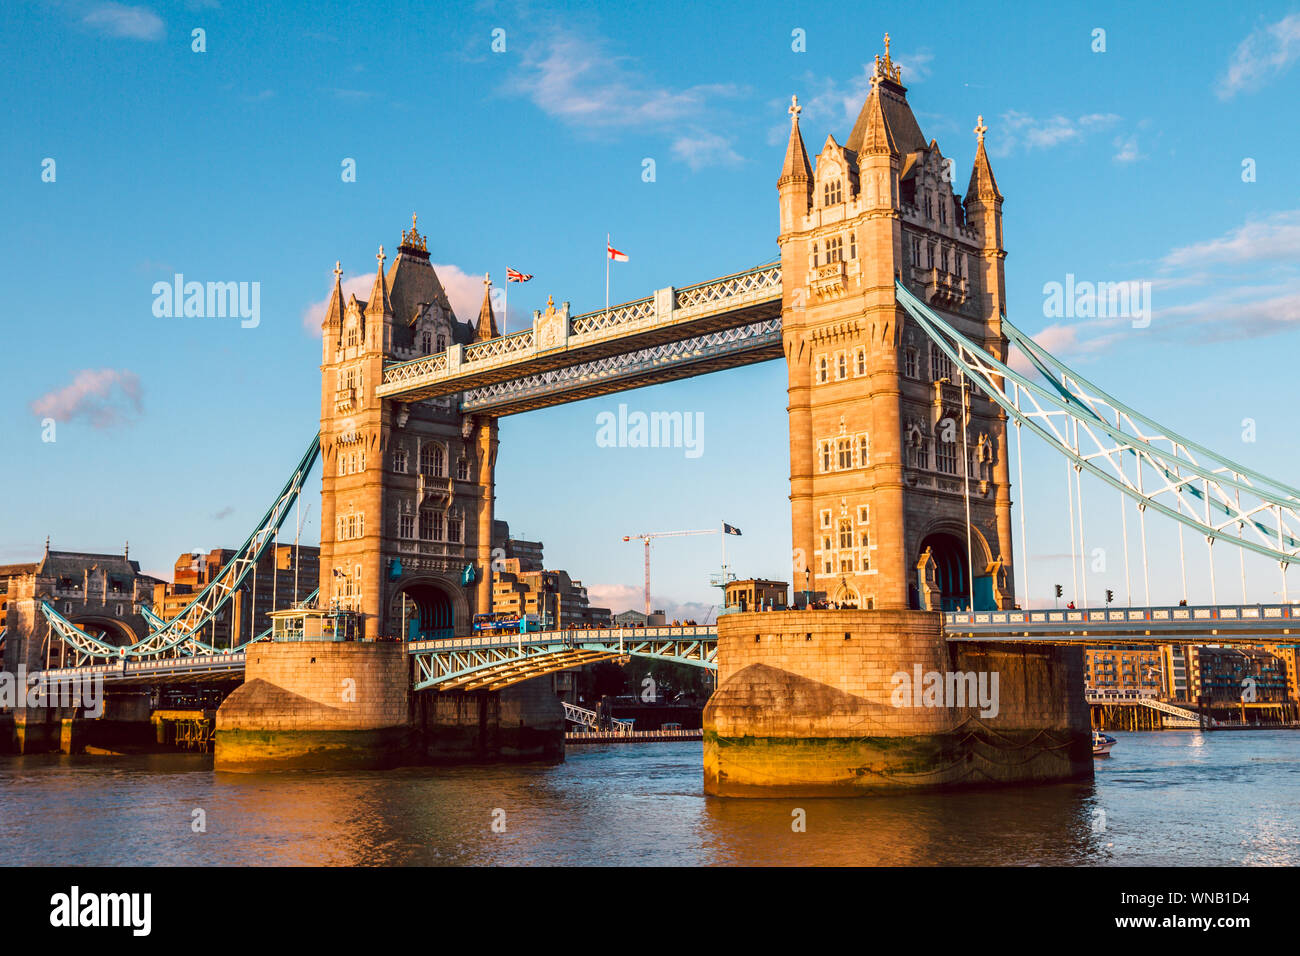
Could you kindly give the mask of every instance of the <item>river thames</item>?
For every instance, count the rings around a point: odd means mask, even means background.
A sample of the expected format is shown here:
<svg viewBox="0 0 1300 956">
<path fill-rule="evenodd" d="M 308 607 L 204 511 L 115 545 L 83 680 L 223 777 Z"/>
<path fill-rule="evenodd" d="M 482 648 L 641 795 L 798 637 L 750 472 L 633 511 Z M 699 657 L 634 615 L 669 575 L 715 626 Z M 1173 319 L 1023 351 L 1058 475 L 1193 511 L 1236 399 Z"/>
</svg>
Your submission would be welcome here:
<svg viewBox="0 0 1300 956">
<path fill-rule="evenodd" d="M 563 765 L 414 768 L 386 772 L 243 775 L 212 772 L 210 757 L 179 755 L 143 757 L 0 757 L 0 858 L 8 865 L 752 865 L 1295 865 L 1300 862 L 1300 732 L 1121 733 L 1112 757 L 1097 759 L 1094 783 L 856 799 L 722 800 L 702 794 L 700 742 L 571 747 Z M 792 829 L 799 809 L 807 819 L 804 833 Z"/>
</svg>

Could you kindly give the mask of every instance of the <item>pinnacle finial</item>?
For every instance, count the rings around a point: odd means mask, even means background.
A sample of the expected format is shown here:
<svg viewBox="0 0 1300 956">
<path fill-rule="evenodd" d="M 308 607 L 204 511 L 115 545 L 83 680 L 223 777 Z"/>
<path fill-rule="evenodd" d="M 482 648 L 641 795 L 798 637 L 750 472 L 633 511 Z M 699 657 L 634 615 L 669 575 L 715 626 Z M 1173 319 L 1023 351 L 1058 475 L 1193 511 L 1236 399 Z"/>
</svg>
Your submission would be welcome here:
<svg viewBox="0 0 1300 956">
<path fill-rule="evenodd" d="M 797 122 L 799 114 L 802 112 L 802 107 L 798 105 L 797 95 L 792 95 L 791 100 L 791 104 L 788 111 L 792 117 L 792 122 Z"/>
<path fill-rule="evenodd" d="M 417 228 L 418 215 L 412 213 L 412 226 L 409 232 L 404 230 L 402 232 L 401 242 L 399 246 L 399 251 L 410 251 L 422 253 L 427 253 L 427 239 L 419 234 Z"/>
<path fill-rule="evenodd" d="M 873 73 L 873 87 L 875 83 L 874 76 L 889 80 L 897 84 L 901 84 L 901 67 L 893 63 L 890 49 L 891 41 L 887 32 L 884 36 L 885 51 L 883 61 L 879 53 L 875 57 L 875 63 Z"/>
<path fill-rule="evenodd" d="M 490 273 L 485 273 L 482 281 L 486 287 L 490 287 L 492 284 L 490 277 Z"/>
<path fill-rule="evenodd" d="M 381 245 L 377 254 L 376 257 L 379 263 L 381 269 L 386 258 L 383 246 Z"/>
<path fill-rule="evenodd" d="M 984 124 L 982 114 L 977 117 L 977 125 L 974 129 L 974 131 L 977 135 L 979 144 L 983 144 L 984 140 L 984 136 L 987 131 L 987 128 Z"/>
<path fill-rule="evenodd" d="M 341 260 L 336 260 L 336 264 L 333 271 L 334 277 L 335 275 L 336 282 L 340 281 L 342 273 L 341 266 Z"/>
</svg>

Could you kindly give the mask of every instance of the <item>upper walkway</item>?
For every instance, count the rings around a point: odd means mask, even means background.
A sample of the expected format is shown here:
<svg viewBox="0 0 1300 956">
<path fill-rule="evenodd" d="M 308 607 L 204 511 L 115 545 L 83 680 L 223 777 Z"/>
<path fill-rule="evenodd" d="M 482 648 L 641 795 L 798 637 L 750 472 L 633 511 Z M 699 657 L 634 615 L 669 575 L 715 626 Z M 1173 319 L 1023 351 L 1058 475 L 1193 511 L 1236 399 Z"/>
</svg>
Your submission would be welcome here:
<svg viewBox="0 0 1300 956">
<path fill-rule="evenodd" d="M 649 297 L 570 317 L 566 307 L 537 313 L 532 328 L 467 345 L 459 344 L 437 354 L 386 366 L 376 396 L 410 402 L 464 392 L 461 409 L 504 415 L 781 357 L 781 266 L 770 264 L 687 287 L 660 289 Z"/>
</svg>

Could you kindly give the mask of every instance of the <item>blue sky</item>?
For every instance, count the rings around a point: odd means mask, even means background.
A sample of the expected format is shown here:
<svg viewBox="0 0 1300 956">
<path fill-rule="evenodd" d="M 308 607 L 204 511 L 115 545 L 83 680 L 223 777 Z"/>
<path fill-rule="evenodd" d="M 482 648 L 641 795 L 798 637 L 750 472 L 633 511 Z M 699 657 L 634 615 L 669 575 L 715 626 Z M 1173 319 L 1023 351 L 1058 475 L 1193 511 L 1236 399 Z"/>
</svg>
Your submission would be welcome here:
<svg viewBox="0 0 1300 956">
<path fill-rule="evenodd" d="M 241 542 L 315 429 L 319 412 L 319 315 L 335 260 L 366 289 L 381 242 L 391 253 L 414 211 L 461 317 L 476 315 L 481 273 L 520 268 L 537 279 L 511 289 L 510 328 L 517 330 L 550 294 L 583 312 L 603 304 L 605 232 L 631 259 L 613 268 L 616 301 L 750 267 L 776 256 L 776 190 L 792 93 L 799 93 L 809 148 L 847 136 L 866 90 L 867 69 L 888 30 L 921 127 L 955 161 L 964 190 L 980 113 L 1004 205 L 1010 319 L 1131 404 L 1243 462 L 1295 483 L 1299 460 L 1291 389 L 1300 321 L 1300 195 L 1295 174 L 1300 7 L 1282 2 L 1241 10 L 1211 3 L 1034 8 L 932 3 L 922 24 L 896 4 L 859 4 L 849 17 L 804 4 L 438 5 L 177 3 L 137 5 L 87 1 L 6 4 L 0 42 L 7 116 L 0 260 L 10 297 L 0 367 L 0 562 L 35 557 L 48 533 L 57 548 L 116 551 L 126 538 L 147 571 L 168 572 L 178 552 Z M 735 523 L 745 535 L 728 543 L 734 572 L 789 579 L 789 532 L 784 367 L 777 362 L 503 420 L 498 511 L 517 532 L 545 541 L 549 565 L 566 568 L 617 610 L 640 604 L 641 552 L 624 534 Z M 1069 575 L 1062 464 L 1040 449 L 1025 456 L 1030 539 L 1032 601 Z M 1042 286 L 1070 274 L 1095 281 L 1152 280 L 1155 316 L 1149 328 L 1045 317 Z M 623 401 L 633 409 L 703 413 L 705 451 L 597 448 L 596 416 Z M 195 280 L 260 282 L 261 320 L 155 318 L 151 286 L 178 271 Z M 706 577 L 719 561 L 717 538 L 684 538 L 655 546 L 655 604 L 674 607 L 717 603 Z M 1086 483 L 1089 546 L 1105 546 L 1111 558 L 1089 587 L 1124 589 L 1117 493 Z M 1153 598 L 1177 599 L 1179 571 L 1173 533 L 1152 530 Z M 1276 568 L 1248 561 L 1250 598 L 1268 601 L 1279 586 Z M 1239 597 L 1236 555 L 1219 554 L 1220 598 Z M 1193 589 L 1208 583 L 1204 547 L 1189 552 Z M 57 441 L 41 441 L 45 415 L 57 418 Z M 192 29 L 205 30 L 206 53 L 192 51 Z M 342 182 L 343 160 L 356 160 L 356 182 Z M 1257 441 L 1243 443 L 1244 418 L 1255 420 Z M 793 30 L 806 31 L 806 52 L 792 51 Z M 655 160 L 655 181 L 642 181 L 643 159 Z M 505 30 L 505 52 L 491 51 L 495 29 Z M 42 182 L 43 160 L 54 159 L 55 181 Z"/>
</svg>

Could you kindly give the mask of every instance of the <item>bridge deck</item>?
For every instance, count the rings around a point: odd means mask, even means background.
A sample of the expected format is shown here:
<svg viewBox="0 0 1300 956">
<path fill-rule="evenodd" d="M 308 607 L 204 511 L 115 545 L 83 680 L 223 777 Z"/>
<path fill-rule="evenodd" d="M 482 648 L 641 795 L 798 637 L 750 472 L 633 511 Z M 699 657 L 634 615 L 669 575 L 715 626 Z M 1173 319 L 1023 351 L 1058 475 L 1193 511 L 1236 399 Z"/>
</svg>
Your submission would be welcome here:
<svg viewBox="0 0 1300 956">
<path fill-rule="evenodd" d="M 1224 606 L 1173 606 L 1114 609 L 1069 609 L 944 613 L 944 631 L 949 641 L 1037 642 L 1070 644 L 1125 643 L 1177 644 L 1220 643 L 1276 643 L 1278 639 L 1300 638 L 1300 605 L 1228 605 Z"/>
</svg>

